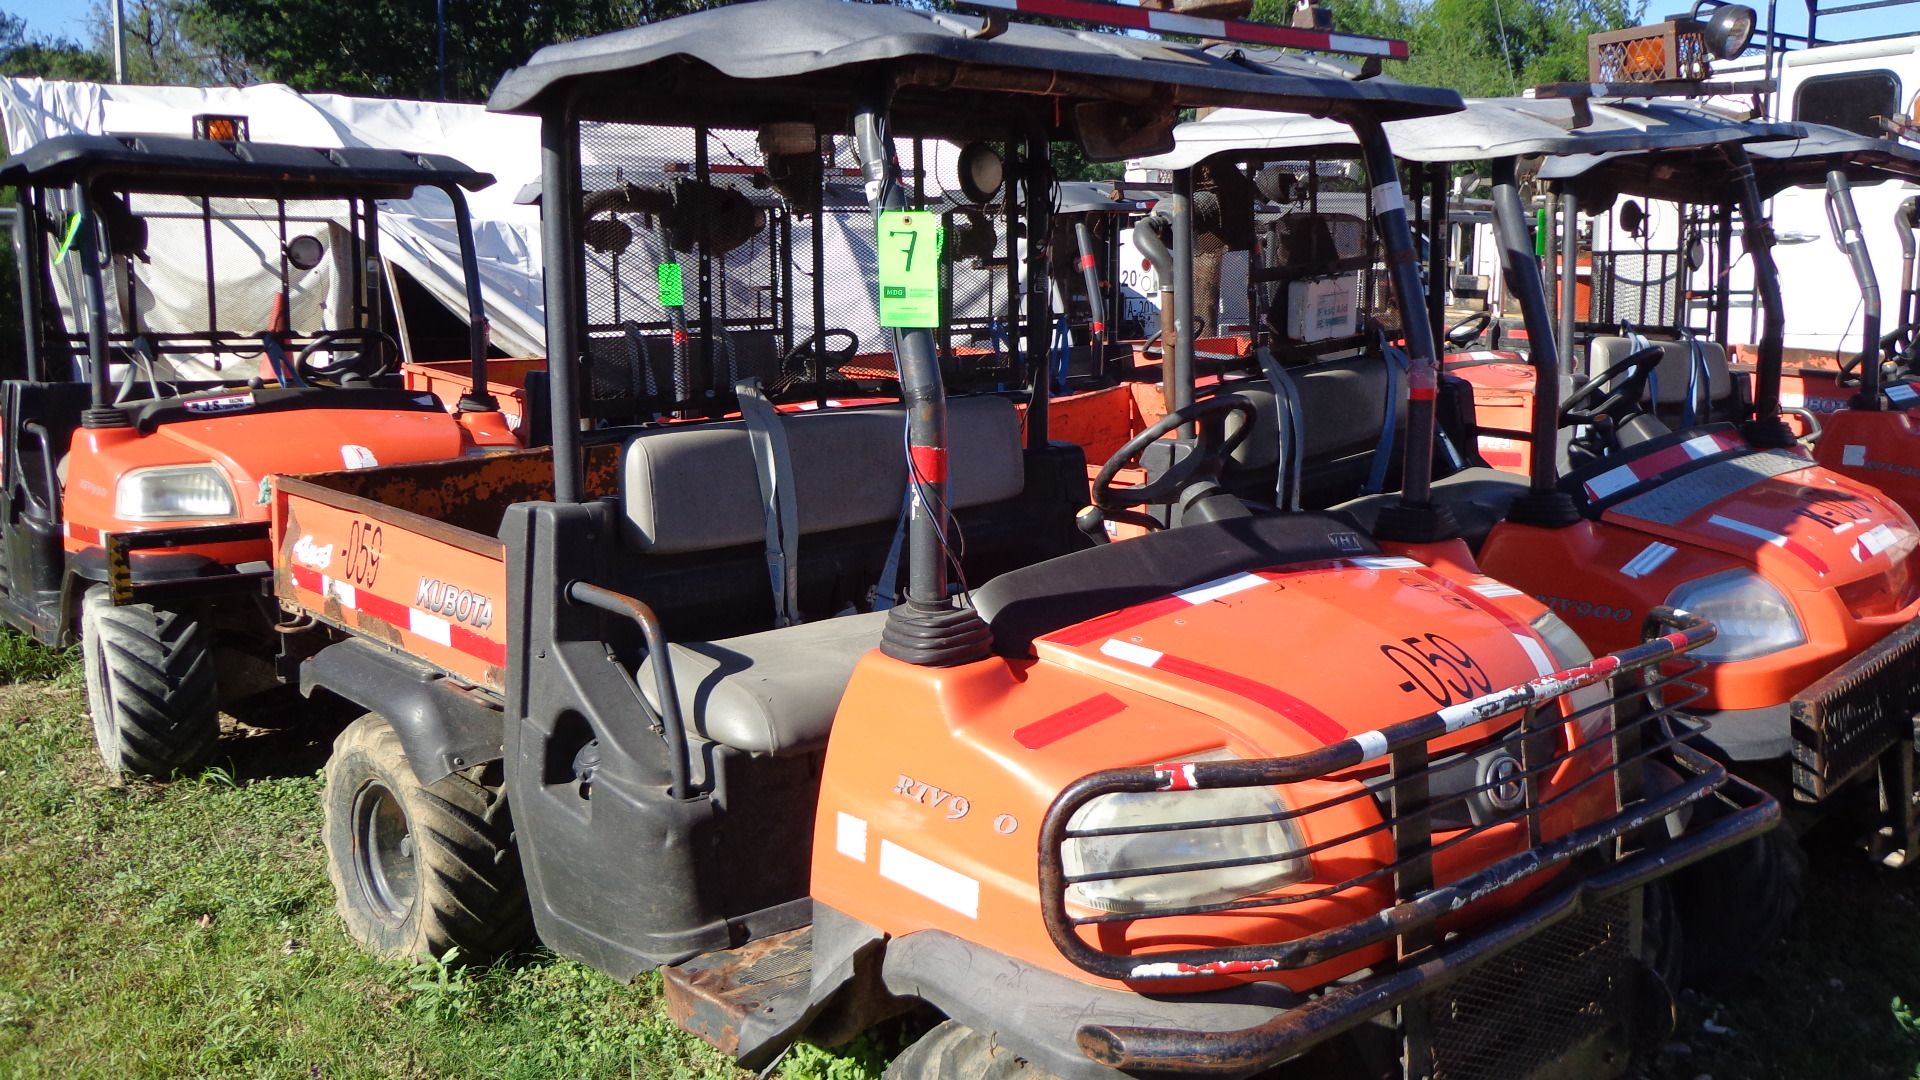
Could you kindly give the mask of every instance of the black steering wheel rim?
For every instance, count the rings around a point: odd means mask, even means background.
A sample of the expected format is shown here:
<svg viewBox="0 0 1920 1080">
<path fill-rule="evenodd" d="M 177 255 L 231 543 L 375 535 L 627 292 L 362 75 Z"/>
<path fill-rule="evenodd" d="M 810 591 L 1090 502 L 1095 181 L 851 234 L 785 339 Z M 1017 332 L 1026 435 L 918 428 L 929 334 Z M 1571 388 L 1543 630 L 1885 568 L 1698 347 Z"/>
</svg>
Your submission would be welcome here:
<svg viewBox="0 0 1920 1080">
<path fill-rule="evenodd" d="M 1092 486 L 1092 503 L 1104 511 L 1140 505 L 1172 502 L 1189 483 L 1206 472 L 1215 473 L 1252 432 L 1259 413 L 1251 400 L 1231 392 L 1217 393 L 1171 411 L 1118 448 L 1097 475 Z M 1161 476 L 1139 486 L 1115 488 L 1112 481 L 1121 470 L 1134 464 L 1145 451 L 1172 431 L 1191 424 L 1199 434 L 1194 450 Z M 1235 432 L 1226 432 L 1226 416 L 1237 413 L 1242 420 Z"/>
<path fill-rule="evenodd" d="M 1613 365 L 1562 401 L 1558 424 L 1562 428 L 1594 423 L 1603 418 L 1618 420 L 1639 411 L 1653 373 L 1664 358 L 1665 352 L 1660 345 L 1651 345 L 1633 353 L 1623 360 Z M 1629 405 L 1632 409 L 1621 416 L 1614 415 L 1617 410 L 1625 410 Z"/>
<path fill-rule="evenodd" d="M 397 339 L 385 331 L 369 327 L 345 327 L 322 331 L 297 354 L 294 367 L 303 377 L 336 378 L 356 373 L 372 378 L 392 371 L 392 359 L 400 356 L 401 350 Z M 314 353 L 324 350 L 331 352 L 339 351 L 334 347 L 351 340 L 361 342 L 361 348 L 344 359 L 323 365 L 313 363 L 311 359 Z M 369 353 L 368 345 L 379 347 L 378 364 L 370 371 L 360 371 L 361 365 Z"/>
<path fill-rule="evenodd" d="M 1493 321 L 1493 312 L 1485 310 L 1471 313 L 1450 325 L 1446 330 L 1443 337 L 1447 344 L 1456 348 L 1463 348 L 1484 333 Z M 1470 335 L 1463 335 L 1463 331 L 1470 326 L 1475 326 L 1474 332 Z M 1461 336 L 1462 340 L 1455 341 L 1457 336 Z"/>
</svg>

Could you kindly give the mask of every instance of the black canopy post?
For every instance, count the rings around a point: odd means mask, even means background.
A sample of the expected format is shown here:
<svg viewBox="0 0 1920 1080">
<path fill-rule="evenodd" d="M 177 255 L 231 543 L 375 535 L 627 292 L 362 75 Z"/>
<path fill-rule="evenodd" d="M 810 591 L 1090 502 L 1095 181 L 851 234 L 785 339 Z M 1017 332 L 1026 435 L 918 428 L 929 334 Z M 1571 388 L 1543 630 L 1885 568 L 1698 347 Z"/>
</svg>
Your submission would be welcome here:
<svg viewBox="0 0 1920 1080">
<path fill-rule="evenodd" d="M 1050 164 L 1050 146 L 1043 131 L 1030 131 L 1026 140 L 1025 166 L 1020 179 L 1025 196 L 1026 264 L 1024 269 L 1026 336 L 1032 387 L 1027 420 L 1028 446 L 1036 449 L 1045 447 L 1049 438 L 1049 400 L 1051 395 L 1053 322 L 1049 302 L 1049 248 L 1052 235 L 1051 198 L 1053 183 Z"/>
<path fill-rule="evenodd" d="M 1173 412 L 1193 403 L 1194 349 L 1192 190 L 1193 186 L 1192 169 L 1184 168 L 1174 172 L 1172 194 L 1166 201 L 1169 211 L 1173 281 L 1172 312 L 1162 312 L 1163 387 L 1166 407 Z M 1181 428 L 1181 438 L 1193 435 L 1191 425 Z"/>
<path fill-rule="evenodd" d="M 83 413 L 83 425 L 88 428 L 116 428 L 129 426 L 130 421 L 125 412 L 111 404 L 108 367 L 110 356 L 102 257 L 109 250 L 105 223 L 94 212 L 90 184 L 83 179 L 72 186 L 75 210 L 81 224 L 75 240 L 83 279 L 83 298 L 88 316 L 88 345 L 90 396 L 91 406 Z"/>
<path fill-rule="evenodd" d="M 560 503 L 581 502 L 583 491 L 579 436 L 578 378 L 581 361 L 580 328 L 585 324 L 579 301 L 582 247 L 576 242 L 581 178 L 578 144 L 579 125 L 571 103 L 564 103 L 543 117 L 541 126 L 542 224 L 552 450 L 554 465 L 554 499 Z"/>
<path fill-rule="evenodd" d="M 1915 274 L 1916 266 L 1916 242 L 1914 231 L 1920 219 L 1920 196 L 1911 196 L 1899 203 L 1895 213 L 1895 224 L 1902 251 L 1901 287 L 1897 329 L 1910 338 L 1914 333 L 1916 325 L 1920 323 L 1920 309 L 1916 309 L 1916 301 L 1920 299 L 1920 288 L 1916 288 Z"/>
<path fill-rule="evenodd" d="M 948 511 L 947 415 L 943 379 L 930 328 L 895 328 L 894 333 L 896 363 L 906 415 L 905 448 L 913 494 L 907 542 L 909 569 L 907 601 L 890 609 L 880 648 L 889 657 L 924 666 L 947 666 L 983 658 L 990 653 L 990 633 L 972 607 L 956 608 L 949 597 L 947 539 L 953 526 Z M 852 126 L 877 233 L 883 211 L 909 208 L 887 119 L 887 94 L 877 93 L 855 105 Z"/>
<path fill-rule="evenodd" d="M 29 189 L 21 191 L 12 227 L 19 281 L 26 379 L 33 381 L 46 380 L 46 367 L 43 353 L 40 285 L 42 280 L 43 266 L 41 243 L 43 226 L 37 190 Z"/>
<path fill-rule="evenodd" d="M 488 390 L 487 351 L 488 328 L 469 208 L 463 192 L 455 184 L 442 187 L 453 203 L 469 314 L 469 344 L 472 386 L 460 399 L 457 407 L 463 412 L 489 412 L 498 410 L 499 403 Z"/>
<path fill-rule="evenodd" d="M 1509 521 L 1545 527 L 1567 526 L 1582 520 L 1571 497 L 1557 489 L 1557 445 L 1561 379 L 1560 359 L 1535 244 L 1532 217 L 1520 195 L 1514 158 L 1503 158 L 1493 161 L 1492 196 L 1496 240 L 1503 280 L 1508 294 L 1518 302 L 1528 334 L 1530 363 L 1535 372 L 1533 410 L 1531 417 L 1529 491 L 1509 510 Z"/>
<path fill-rule="evenodd" d="M 1882 409 L 1879 346 L 1882 311 L 1880 290 L 1863 235 L 1849 180 L 1843 168 L 1836 167 L 1828 172 L 1826 180 L 1827 204 L 1835 241 L 1849 261 L 1862 297 L 1862 349 L 1859 356 L 1861 388 L 1850 407 L 1867 410 Z"/>
<path fill-rule="evenodd" d="M 1788 447 L 1796 445 L 1796 440 L 1779 415 L 1784 342 L 1784 310 L 1778 271 L 1773 255 L 1775 239 L 1771 223 L 1763 213 L 1758 184 L 1751 160 L 1744 146 L 1732 144 L 1721 149 L 1731 169 L 1730 187 L 1742 224 L 1744 246 L 1753 263 L 1756 290 L 1762 310 L 1762 326 L 1757 347 L 1754 415 L 1743 431 L 1750 444 L 1762 447 Z"/>
<path fill-rule="evenodd" d="M 1450 169 L 1445 164 L 1432 164 L 1425 170 L 1428 192 L 1427 234 L 1429 239 L 1427 300 L 1430 328 L 1438 344 L 1446 330 L 1446 296 L 1448 289 L 1448 271 L 1451 261 L 1450 217 L 1447 191 Z"/>
<path fill-rule="evenodd" d="M 1376 227 L 1382 241 L 1409 357 L 1405 442 L 1401 502 L 1381 515 L 1376 530 L 1381 538 L 1414 542 L 1431 541 L 1458 535 L 1450 513 L 1432 503 L 1431 488 L 1436 429 L 1436 403 L 1438 364 L 1435 340 L 1425 306 L 1418 253 L 1414 242 L 1392 148 L 1378 119 L 1355 114 L 1345 118 L 1358 138 L 1368 182 L 1372 184 L 1372 206 Z"/>
</svg>

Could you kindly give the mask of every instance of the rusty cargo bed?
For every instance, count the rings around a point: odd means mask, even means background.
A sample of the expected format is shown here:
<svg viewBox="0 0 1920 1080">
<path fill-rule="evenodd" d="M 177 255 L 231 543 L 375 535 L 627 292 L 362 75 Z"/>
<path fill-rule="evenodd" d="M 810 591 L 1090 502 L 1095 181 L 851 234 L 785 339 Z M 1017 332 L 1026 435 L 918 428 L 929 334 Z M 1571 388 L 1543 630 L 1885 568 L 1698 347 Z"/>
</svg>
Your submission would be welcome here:
<svg viewBox="0 0 1920 1080">
<path fill-rule="evenodd" d="M 496 535 L 509 505 L 552 498 L 552 460 L 549 450 L 538 449 L 419 464 L 274 478 L 270 492 L 274 595 L 289 612 L 308 615 L 338 630 L 385 646 L 493 694 L 504 693 L 507 661 L 504 547 Z M 612 493 L 619 447 L 609 444 L 586 448 L 588 493 Z"/>
</svg>

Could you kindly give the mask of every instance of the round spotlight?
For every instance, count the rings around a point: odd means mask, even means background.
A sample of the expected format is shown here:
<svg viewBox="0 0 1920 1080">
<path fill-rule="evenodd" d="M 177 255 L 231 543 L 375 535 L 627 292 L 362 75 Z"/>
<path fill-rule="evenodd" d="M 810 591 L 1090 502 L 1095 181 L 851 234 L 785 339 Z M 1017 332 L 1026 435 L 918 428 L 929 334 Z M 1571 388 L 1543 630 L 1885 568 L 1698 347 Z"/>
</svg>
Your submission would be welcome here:
<svg viewBox="0 0 1920 1080">
<path fill-rule="evenodd" d="M 1757 18 L 1754 9 L 1743 5 L 1727 4 L 1716 8 L 1703 22 L 1703 39 L 1709 51 L 1719 59 L 1730 60 L 1740 56 L 1752 38 Z"/>
<path fill-rule="evenodd" d="M 958 160 L 959 185 L 963 193 L 973 204 L 982 205 L 990 202 L 999 191 L 1004 182 L 1004 163 L 999 153 L 985 142 L 971 142 L 961 148 Z"/>
<path fill-rule="evenodd" d="M 318 237 L 311 235 L 299 235 L 288 240 L 285 247 L 285 257 L 290 265 L 303 272 L 311 270 L 320 264 L 325 254 L 324 244 Z"/>
</svg>

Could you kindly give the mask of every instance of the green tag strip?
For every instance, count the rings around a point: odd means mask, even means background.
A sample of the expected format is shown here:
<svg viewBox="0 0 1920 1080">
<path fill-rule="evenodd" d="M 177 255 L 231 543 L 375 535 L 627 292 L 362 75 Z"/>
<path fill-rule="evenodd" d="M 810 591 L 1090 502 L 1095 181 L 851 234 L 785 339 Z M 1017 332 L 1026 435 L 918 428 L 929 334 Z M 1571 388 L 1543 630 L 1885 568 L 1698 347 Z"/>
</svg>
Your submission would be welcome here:
<svg viewBox="0 0 1920 1080">
<path fill-rule="evenodd" d="M 79 213 L 70 214 L 64 234 L 54 256 L 54 262 L 57 266 L 62 262 L 79 234 L 83 219 Z"/>
<path fill-rule="evenodd" d="M 657 266 L 657 292 L 659 305 L 666 308 L 677 308 L 685 306 L 682 268 L 678 262 L 670 262 Z"/>
<path fill-rule="evenodd" d="M 878 318 L 880 326 L 898 328 L 935 328 L 941 325 L 941 295 L 944 230 L 939 214 L 922 210 L 890 210 L 879 213 L 877 225 L 877 280 L 879 289 Z"/>
</svg>

